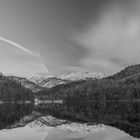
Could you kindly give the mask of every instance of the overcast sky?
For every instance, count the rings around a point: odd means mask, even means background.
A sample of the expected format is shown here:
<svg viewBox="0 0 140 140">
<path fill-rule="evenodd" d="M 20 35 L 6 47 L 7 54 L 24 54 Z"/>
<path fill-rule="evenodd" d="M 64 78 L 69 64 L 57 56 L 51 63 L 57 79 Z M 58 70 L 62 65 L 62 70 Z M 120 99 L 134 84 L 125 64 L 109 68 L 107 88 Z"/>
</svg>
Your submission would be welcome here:
<svg viewBox="0 0 140 140">
<path fill-rule="evenodd" d="M 37 73 L 47 72 L 51 74 L 56 74 L 64 72 L 82 70 L 98 72 L 106 74 L 112 74 L 120 70 L 126 66 L 133 64 L 140 63 L 140 0 L 0 0 L 0 70 L 4 73 L 8 73 L 25 76 Z"/>
</svg>

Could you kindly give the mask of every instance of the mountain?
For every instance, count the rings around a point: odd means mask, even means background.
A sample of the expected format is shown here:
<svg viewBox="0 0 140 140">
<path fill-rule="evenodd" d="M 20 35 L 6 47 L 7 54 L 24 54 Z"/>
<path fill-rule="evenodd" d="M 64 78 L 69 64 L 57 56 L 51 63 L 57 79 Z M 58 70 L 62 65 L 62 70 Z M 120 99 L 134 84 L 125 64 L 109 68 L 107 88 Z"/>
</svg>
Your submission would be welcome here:
<svg viewBox="0 0 140 140">
<path fill-rule="evenodd" d="M 100 73 L 91 72 L 79 71 L 78 72 L 74 72 L 62 75 L 58 76 L 58 78 L 67 80 L 76 81 L 90 79 L 100 79 L 104 77 L 104 75 Z"/>
<path fill-rule="evenodd" d="M 16 82 L 19 84 L 20 84 L 24 87 L 33 91 L 33 92 L 37 92 L 41 90 L 43 90 L 41 89 L 43 88 L 38 85 L 30 81 L 26 78 L 14 76 L 6 76 L 7 78 Z"/>
<path fill-rule="evenodd" d="M 135 65 L 127 67 L 118 73 L 114 75 L 101 79 L 88 79 L 70 82 L 63 85 L 59 85 L 54 87 L 49 90 L 42 90 L 42 91 L 38 93 L 40 99 L 41 98 L 42 95 L 44 99 L 57 99 L 66 100 L 70 101 L 70 100 L 74 101 L 93 100 L 98 100 L 104 103 L 107 100 L 134 100 L 139 99 L 140 101 L 140 65 Z"/>
<path fill-rule="evenodd" d="M 138 65 L 132 65 L 125 68 L 119 72 L 113 75 L 106 78 L 107 79 L 117 80 L 128 77 L 129 76 L 130 76 L 140 73 L 140 64 L 136 64 Z"/>
<path fill-rule="evenodd" d="M 100 73 L 88 72 L 84 72 L 78 71 L 80 72 L 73 72 L 57 76 L 50 76 L 46 75 L 45 77 L 45 75 L 42 77 L 43 76 L 39 77 L 34 77 L 30 78 L 31 81 L 35 81 L 35 83 L 42 87 L 52 88 L 52 87 L 63 84 L 69 83 L 73 81 L 79 81 L 89 79 L 100 79 L 104 77 L 104 75 Z"/>
<path fill-rule="evenodd" d="M 34 83 L 36 83 L 38 85 L 43 81 L 48 78 L 53 77 L 55 77 L 46 73 L 38 73 L 34 76 L 33 76 L 30 78 L 28 79 Z"/>
<path fill-rule="evenodd" d="M 62 79 L 55 77 L 51 77 L 46 79 L 45 79 L 38 84 L 42 87 L 44 87 L 51 88 L 57 85 L 65 84 L 72 81 L 68 80 Z"/>
<path fill-rule="evenodd" d="M 31 90 L 24 87 L 20 84 L 14 80 L 9 78 L 10 77 L 4 76 L 1 74 L 0 75 L 0 101 L 9 101 L 7 102 L 12 101 L 12 102 L 25 101 L 29 100 L 32 101 L 34 97 L 34 96 Z"/>
</svg>

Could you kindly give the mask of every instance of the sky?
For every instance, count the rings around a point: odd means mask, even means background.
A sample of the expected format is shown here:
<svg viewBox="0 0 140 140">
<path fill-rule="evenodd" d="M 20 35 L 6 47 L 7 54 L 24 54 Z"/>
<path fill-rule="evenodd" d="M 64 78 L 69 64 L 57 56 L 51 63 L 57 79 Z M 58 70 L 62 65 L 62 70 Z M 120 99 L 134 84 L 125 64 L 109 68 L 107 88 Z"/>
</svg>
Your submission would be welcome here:
<svg viewBox="0 0 140 140">
<path fill-rule="evenodd" d="M 0 0 L 0 71 L 6 74 L 12 74 L 22 76 L 28 76 L 40 73 L 46 73 L 56 75 L 64 72 L 77 71 L 81 70 L 86 71 L 100 72 L 109 75 L 117 72 L 129 65 L 140 63 L 140 0 Z"/>
</svg>

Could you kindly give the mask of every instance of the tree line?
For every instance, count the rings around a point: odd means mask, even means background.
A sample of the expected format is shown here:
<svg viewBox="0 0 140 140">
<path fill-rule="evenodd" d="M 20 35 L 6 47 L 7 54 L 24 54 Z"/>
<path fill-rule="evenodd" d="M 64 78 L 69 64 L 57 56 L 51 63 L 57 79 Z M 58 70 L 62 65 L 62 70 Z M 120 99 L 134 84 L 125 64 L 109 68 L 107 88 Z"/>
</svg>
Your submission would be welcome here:
<svg viewBox="0 0 140 140">
<path fill-rule="evenodd" d="M 88 100 L 98 100 L 102 102 L 106 100 L 127 100 L 140 99 L 140 74 L 136 74 L 138 75 L 132 76 L 118 80 L 109 79 L 93 80 L 88 80 L 75 82 L 67 83 L 69 84 L 59 85 L 54 87 L 49 90 L 43 90 L 37 93 L 38 98 L 42 100 L 46 100 L 49 99 L 54 100 L 61 99 L 69 101 L 70 100 L 84 101 Z"/>
<path fill-rule="evenodd" d="M 21 101 L 25 101 L 30 100 L 31 102 L 34 98 L 34 95 L 31 90 L 24 88 L 26 87 L 21 86 L 20 82 L 19 84 L 14 81 L 9 79 L 6 77 L 2 75 L 0 75 L 0 100 L 3 101 L 12 101 L 16 102 Z"/>
</svg>

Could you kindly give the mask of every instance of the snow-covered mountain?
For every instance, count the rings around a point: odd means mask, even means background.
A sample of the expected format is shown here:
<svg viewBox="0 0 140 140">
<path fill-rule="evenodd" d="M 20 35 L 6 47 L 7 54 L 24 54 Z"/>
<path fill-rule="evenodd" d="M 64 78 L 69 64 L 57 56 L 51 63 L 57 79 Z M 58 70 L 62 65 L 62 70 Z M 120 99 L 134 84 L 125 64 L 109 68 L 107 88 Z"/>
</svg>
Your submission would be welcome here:
<svg viewBox="0 0 140 140">
<path fill-rule="evenodd" d="M 39 86 L 44 87 L 51 88 L 57 85 L 65 84 L 72 81 L 68 80 L 62 79 L 55 77 L 51 77 L 46 79 L 45 79 L 39 83 Z"/>
<path fill-rule="evenodd" d="M 104 77 L 104 75 L 100 73 L 90 72 L 79 71 L 77 72 L 73 72 L 57 76 L 53 76 L 51 75 L 49 76 L 48 74 L 44 74 L 33 77 L 30 78 L 30 80 L 34 82 L 40 86 L 43 87 L 51 88 L 57 85 L 65 84 L 73 81 L 77 81 L 91 79 L 100 79 Z"/>
<path fill-rule="evenodd" d="M 38 73 L 34 76 L 33 76 L 30 78 L 28 79 L 34 83 L 38 84 L 38 85 L 43 81 L 51 77 L 53 77 L 53 76 L 46 73 Z"/>
<path fill-rule="evenodd" d="M 66 74 L 58 76 L 58 78 L 68 80 L 75 81 L 82 80 L 91 79 L 89 78 L 96 79 L 100 79 L 104 77 L 104 75 L 100 73 L 91 72 L 79 71 L 77 72 L 73 72 Z"/>
<path fill-rule="evenodd" d="M 46 73 L 40 73 L 36 75 L 31 77 L 30 79 L 29 77 L 29 80 L 26 78 L 10 75 L 5 76 L 10 79 L 15 81 L 20 84 L 26 88 L 30 89 L 34 92 L 37 92 L 43 89 L 44 88 L 51 88 L 55 86 L 68 83 L 73 81 L 77 81 L 89 79 L 100 79 L 104 77 L 104 75 L 100 73 L 88 72 L 84 72 L 78 71 L 80 72 L 73 72 L 57 76 L 53 76 Z"/>
</svg>

